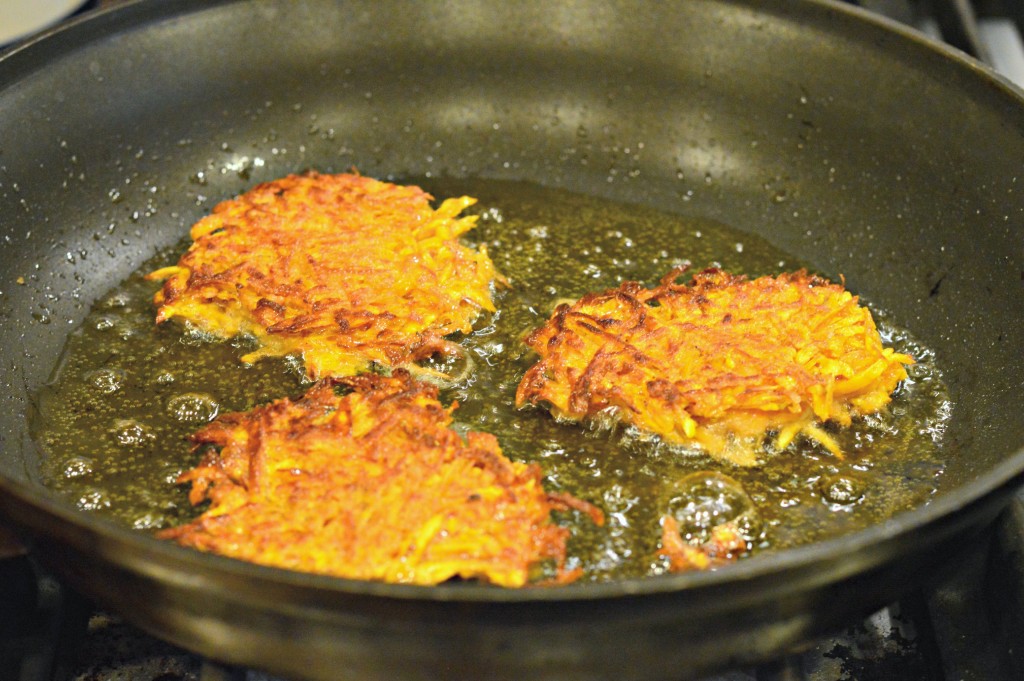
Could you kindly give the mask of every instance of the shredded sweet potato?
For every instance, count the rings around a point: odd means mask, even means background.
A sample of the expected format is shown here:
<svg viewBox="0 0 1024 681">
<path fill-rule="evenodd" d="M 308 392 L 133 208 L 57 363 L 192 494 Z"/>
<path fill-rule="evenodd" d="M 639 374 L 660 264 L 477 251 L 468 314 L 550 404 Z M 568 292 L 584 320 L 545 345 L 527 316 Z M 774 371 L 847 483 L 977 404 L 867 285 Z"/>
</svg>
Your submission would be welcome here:
<svg viewBox="0 0 1024 681">
<path fill-rule="evenodd" d="M 712 528 L 709 538 L 705 542 L 695 545 L 687 542 L 681 537 L 678 522 L 672 515 L 666 514 L 661 518 L 662 530 L 661 544 L 658 554 L 668 559 L 670 572 L 679 572 L 714 569 L 734 562 L 749 551 L 750 545 L 733 522 L 723 523 Z"/>
<path fill-rule="evenodd" d="M 675 283 L 686 268 L 676 268 L 651 290 L 634 281 L 558 307 L 547 323 L 529 335 L 526 342 L 542 359 L 527 372 L 517 389 L 517 404 L 544 403 L 558 419 L 579 420 L 612 416 L 671 443 L 699 446 L 712 455 L 740 465 L 757 463 L 763 434 L 774 430 L 776 447 L 784 449 L 801 433 L 841 458 L 842 450 L 821 424 L 827 420 L 846 427 L 854 414 L 867 414 L 884 408 L 897 384 L 907 376 L 904 366 L 914 360 L 883 346 L 870 311 L 842 287 L 802 271 L 750 280 L 711 268 L 695 275 L 689 285 Z"/>
<path fill-rule="evenodd" d="M 299 400 L 283 399 L 247 412 L 223 415 L 192 437 L 197 446 L 216 446 L 199 465 L 181 475 L 180 482 L 191 483 L 190 500 L 195 504 L 210 500 L 209 508 L 189 524 L 162 531 L 159 536 L 192 547 L 270 566 L 358 579 L 434 585 L 454 577 L 482 579 L 506 587 L 521 587 L 531 579 L 531 569 L 551 560 L 559 583 L 573 580 L 579 572 L 564 569 L 566 529 L 551 522 L 552 509 L 576 509 L 602 521 L 601 511 L 579 499 L 544 492 L 539 466 L 507 460 L 493 435 L 471 431 L 464 439 L 450 428 L 452 409 L 441 406 L 434 386 L 412 380 L 408 372 L 398 368 L 390 378 L 373 374 L 322 380 Z"/>
<path fill-rule="evenodd" d="M 222 338 L 251 333 L 261 346 L 242 360 L 251 363 L 263 357 L 302 353 L 309 378 L 357 373 L 373 361 L 388 366 L 408 365 L 435 354 L 459 351 L 443 337 L 456 332 L 468 332 L 482 310 L 493 311 L 491 283 L 503 281 L 482 245 L 476 250 L 459 243 L 458 237 L 474 227 L 476 216 L 457 216 L 476 200 L 469 197 L 447 199 L 436 210 L 430 207 L 431 196 L 418 187 L 394 185 L 355 174 L 328 175 L 312 172 L 263 183 L 234 199 L 223 202 L 191 228 L 192 245 L 176 265 L 152 272 L 148 278 L 165 282 L 155 297 L 158 324 L 176 317 L 203 331 Z"/>
</svg>

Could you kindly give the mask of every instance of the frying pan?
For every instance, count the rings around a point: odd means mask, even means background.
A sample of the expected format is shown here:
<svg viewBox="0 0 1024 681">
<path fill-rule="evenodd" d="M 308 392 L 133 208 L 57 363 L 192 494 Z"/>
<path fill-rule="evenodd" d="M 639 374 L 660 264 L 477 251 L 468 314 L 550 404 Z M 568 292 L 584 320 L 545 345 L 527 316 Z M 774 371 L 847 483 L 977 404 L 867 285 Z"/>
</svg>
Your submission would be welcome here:
<svg viewBox="0 0 1024 681">
<path fill-rule="evenodd" d="M 1024 100 L 1021 92 L 976 62 L 854 8 L 822 1 L 691 0 L 685 3 L 464 1 L 447 3 L 165 0 L 135 3 L 73 23 L 0 60 L 0 358 L 0 512 L 36 556 L 80 590 L 159 636 L 214 659 L 299 678 L 649 679 L 686 678 L 780 654 L 893 601 L 959 554 L 987 528 L 1022 481 L 1024 467 L 1024 359 Z M 33 395 L 50 376 L 67 333 L 80 323 L 93 301 L 159 249 L 173 245 L 212 204 L 262 181 L 308 167 L 336 173 L 353 167 L 377 177 L 442 176 L 518 179 L 716 220 L 762 236 L 823 272 L 838 275 L 936 351 L 955 405 L 944 444 L 948 465 L 931 502 L 864 531 L 744 561 L 721 571 L 545 589 L 503 590 L 470 583 L 422 587 L 357 582 L 291 573 L 191 552 L 78 511 L 40 485 L 39 456 L 25 426 Z"/>
</svg>

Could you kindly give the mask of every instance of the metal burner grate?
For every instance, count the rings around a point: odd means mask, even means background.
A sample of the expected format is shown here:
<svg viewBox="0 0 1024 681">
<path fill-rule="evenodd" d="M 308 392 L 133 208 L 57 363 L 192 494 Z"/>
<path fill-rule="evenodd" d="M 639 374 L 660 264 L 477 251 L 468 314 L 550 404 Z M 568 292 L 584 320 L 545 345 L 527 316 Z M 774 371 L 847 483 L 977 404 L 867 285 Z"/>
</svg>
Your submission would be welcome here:
<svg viewBox="0 0 1024 681">
<path fill-rule="evenodd" d="M 933 38 L 944 41 L 983 61 L 1018 85 L 1024 88 L 1024 3 L 1019 0 L 982 0 L 974 2 L 967 0 L 848 0 L 852 3 L 910 26 Z"/>
</svg>

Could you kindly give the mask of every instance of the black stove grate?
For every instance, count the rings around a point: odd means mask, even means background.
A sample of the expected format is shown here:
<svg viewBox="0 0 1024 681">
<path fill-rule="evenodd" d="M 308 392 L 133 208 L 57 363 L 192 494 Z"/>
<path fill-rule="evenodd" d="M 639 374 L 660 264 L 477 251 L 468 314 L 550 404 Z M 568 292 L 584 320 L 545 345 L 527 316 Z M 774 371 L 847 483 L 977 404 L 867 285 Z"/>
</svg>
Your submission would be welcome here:
<svg viewBox="0 0 1024 681">
<path fill-rule="evenodd" d="M 1024 0 L 908 0 L 847 0 L 847 2 L 898 21 L 953 46 L 986 63 L 1024 88 L 1024 14 Z"/>
</svg>

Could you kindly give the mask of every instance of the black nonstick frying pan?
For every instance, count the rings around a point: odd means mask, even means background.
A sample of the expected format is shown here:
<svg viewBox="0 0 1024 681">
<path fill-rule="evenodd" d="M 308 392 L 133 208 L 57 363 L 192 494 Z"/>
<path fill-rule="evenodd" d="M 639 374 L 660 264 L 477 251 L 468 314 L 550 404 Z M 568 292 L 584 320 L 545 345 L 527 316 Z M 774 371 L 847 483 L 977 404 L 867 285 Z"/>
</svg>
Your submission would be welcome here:
<svg viewBox="0 0 1024 681">
<path fill-rule="evenodd" d="M 688 2 L 383 2 L 162 0 L 135 3 L 71 24 L 0 59 L 0 441 L 0 514 L 37 556 L 79 589 L 161 637 L 224 662 L 250 665 L 295 678 L 683 679 L 777 654 L 897 599 L 987 527 L 1022 481 L 1024 446 L 1024 95 L 979 64 L 848 6 L 821 1 L 692 0 Z M 948 464 L 932 502 L 864 531 L 744 561 L 725 570 L 550 589 L 502 590 L 471 583 L 421 587 L 343 581 L 264 568 L 186 550 L 76 510 L 40 484 L 39 452 L 27 432 L 30 398 L 50 377 L 67 334 L 83 319 L 93 301 L 159 249 L 171 246 L 211 204 L 263 180 L 306 168 L 342 172 L 352 167 L 377 177 L 441 176 L 521 179 L 722 222 L 761 236 L 824 272 L 840 274 L 934 350 L 947 378 L 954 408 L 945 443 Z"/>
</svg>

